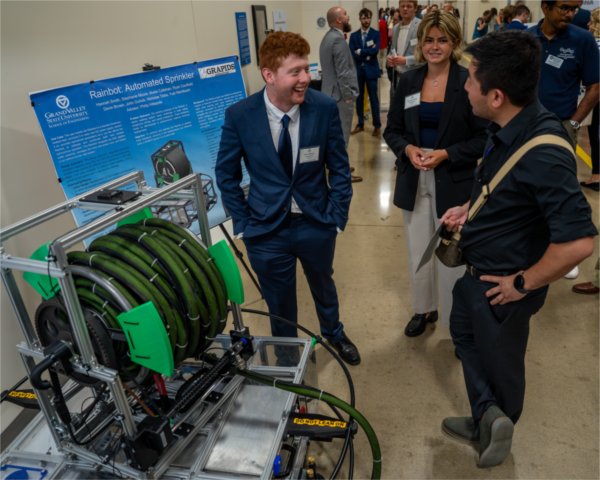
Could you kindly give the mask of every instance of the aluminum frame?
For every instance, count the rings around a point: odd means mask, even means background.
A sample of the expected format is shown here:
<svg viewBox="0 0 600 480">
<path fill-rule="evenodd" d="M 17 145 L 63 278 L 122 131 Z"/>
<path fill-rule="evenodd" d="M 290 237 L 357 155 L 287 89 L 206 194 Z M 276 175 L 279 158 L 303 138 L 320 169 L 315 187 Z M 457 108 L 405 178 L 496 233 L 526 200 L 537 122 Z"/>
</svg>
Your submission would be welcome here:
<svg viewBox="0 0 600 480">
<path fill-rule="evenodd" d="M 79 272 L 78 267 L 70 266 L 67 260 L 67 249 L 136 212 L 170 198 L 191 199 L 197 210 L 202 242 L 207 246 L 212 245 L 201 178 L 199 174 L 189 176 L 159 189 L 147 188 L 142 172 L 133 172 L 60 204 L 56 205 L 5 228 L 0 231 L 0 274 L 25 338 L 17 347 L 28 375 L 45 355 L 14 276 L 14 270 L 48 275 L 58 280 L 65 302 L 76 345 L 80 353 L 71 360 L 73 369 L 104 382 L 108 387 L 116 410 L 114 418 L 120 422 L 124 432 L 132 440 L 138 430 L 130 408 L 130 402 L 117 371 L 99 364 L 94 354 L 81 305 L 76 292 L 73 275 Z M 181 423 L 193 417 L 194 429 L 185 437 L 181 437 L 165 451 L 157 463 L 146 473 L 121 462 L 117 464 L 118 471 L 133 478 L 232 478 L 234 476 L 203 471 L 223 427 L 224 422 L 245 380 L 241 377 L 236 377 L 224 387 L 221 400 L 207 407 L 198 415 L 198 407 L 204 406 L 208 391 L 177 423 Z M 98 469 L 114 471 L 115 465 L 109 467 L 93 452 L 72 443 L 47 393 L 34 388 L 41 410 L 39 418 L 27 427 L 2 454 L 2 465 L 12 458 L 42 464 L 49 459 L 57 468 L 48 478 L 62 478 L 66 471 L 80 470 L 90 472 Z M 64 234 L 52 242 L 53 261 L 46 262 L 12 256 L 5 251 L 3 242 L 74 209 L 104 210 L 105 214 L 87 224 Z M 297 367 L 279 367 L 250 363 L 250 369 L 299 382 L 303 379 L 312 345 L 309 340 L 266 337 L 255 341 L 258 350 L 269 344 L 297 345 L 304 349 Z M 143 194 L 125 205 L 107 207 L 80 200 L 100 190 L 118 188 L 133 183 Z M 59 453 L 50 459 L 46 452 L 32 452 L 19 448 L 44 420 Z M 197 435 L 203 431 L 207 432 L 207 442 L 190 471 L 183 472 L 176 468 L 170 469 L 171 464 Z M 272 465 L 285 432 L 286 421 L 297 396 L 287 392 L 284 410 L 273 437 L 266 466 Z M 241 330 L 243 326 L 239 305 L 232 305 L 235 328 Z M 260 478 L 270 478 L 272 469 L 266 467 Z M 223 344 L 228 344 L 229 337 L 219 338 Z M 213 421 L 218 412 L 222 416 Z M 210 429 L 205 426 L 212 421 Z"/>
</svg>

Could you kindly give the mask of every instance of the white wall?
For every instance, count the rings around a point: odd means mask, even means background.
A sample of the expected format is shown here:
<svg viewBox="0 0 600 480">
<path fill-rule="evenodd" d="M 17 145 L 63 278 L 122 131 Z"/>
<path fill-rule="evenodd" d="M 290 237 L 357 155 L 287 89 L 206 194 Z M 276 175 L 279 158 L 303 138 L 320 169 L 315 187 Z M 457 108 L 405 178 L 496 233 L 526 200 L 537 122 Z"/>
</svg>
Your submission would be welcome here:
<svg viewBox="0 0 600 480">
<path fill-rule="evenodd" d="M 327 29 L 319 30 L 316 21 L 330 6 L 341 4 L 349 11 L 354 28 L 359 28 L 358 12 L 362 6 L 362 1 L 176 1 L 15 1 L 1 0 L 0 5 L 1 29 L 1 83 L 0 226 L 4 227 L 65 200 L 28 98 L 28 93 L 105 78 L 138 72 L 146 62 L 165 67 L 225 56 L 239 54 L 234 12 L 246 12 L 249 29 L 252 63 L 242 68 L 248 94 L 258 91 L 263 85 L 256 62 L 251 4 L 266 5 L 269 28 L 273 25 L 272 11 L 279 10 L 286 14 L 288 30 L 302 33 L 311 45 L 311 62 L 318 62 L 318 46 Z M 0 389 L 8 388 L 25 373 L 14 345 L 23 339 L 3 285 L 1 289 L 0 339 Z M 27 257 L 40 245 L 73 228 L 74 224 L 69 214 L 4 243 L 6 252 L 16 256 Z M 23 284 L 20 272 L 15 273 L 32 316 L 40 299 L 29 286 Z M 3 404 L 0 413 L 0 427 L 2 431 L 18 410 Z"/>
</svg>

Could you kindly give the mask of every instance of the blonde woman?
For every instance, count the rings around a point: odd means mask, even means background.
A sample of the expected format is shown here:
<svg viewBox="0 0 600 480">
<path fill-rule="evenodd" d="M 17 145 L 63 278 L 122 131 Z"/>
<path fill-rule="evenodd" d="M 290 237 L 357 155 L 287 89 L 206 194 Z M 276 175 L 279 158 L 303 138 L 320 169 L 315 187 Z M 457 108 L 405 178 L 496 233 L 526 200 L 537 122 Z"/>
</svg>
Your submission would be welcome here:
<svg viewBox="0 0 600 480">
<path fill-rule="evenodd" d="M 451 306 L 451 290 L 456 280 L 464 272 L 463 268 L 450 269 L 433 259 L 417 272 L 417 267 L 429 240 L 439 225 L 439 219 L 449 207 L 465 203 L 469 198 L 476 160 L 482 156 L 486 137 L 484 122 L 473 115 L 464 86 L 468 75 L 467 70 L 456 63 L 461 57 L 462 33 L 457 19 L 451 13 L 436 11 L 425 16 L 418 27 L 416 55 L 417 60 L 425 64 L 402 75 L 391 104 L 384 136 L 387 143 L 396 155 L 397 175 L 393 203 L 402 209 L 408 246 L 414 314 L 405 329 L 405 334 L 410 337 L 422 334 L 428 324 L 438 320 L 438 303 L 442 311 L 443 323 L 447 325 Z"/>
</svg>

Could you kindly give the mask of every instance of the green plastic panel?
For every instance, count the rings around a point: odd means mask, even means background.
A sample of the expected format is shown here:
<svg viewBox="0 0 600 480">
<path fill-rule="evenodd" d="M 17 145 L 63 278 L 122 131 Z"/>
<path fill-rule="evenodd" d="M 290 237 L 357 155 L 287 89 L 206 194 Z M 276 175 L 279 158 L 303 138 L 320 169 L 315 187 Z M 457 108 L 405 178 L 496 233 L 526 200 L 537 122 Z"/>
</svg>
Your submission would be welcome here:
<svg viewBox="0 0 600 480">
<path fill-rule="evenodd" d="M 148 218 L 153 218 L 153 215 L 149 207 L 143 209 L 126 217 L 117 223 L 117 226 L 132 224 L 136 224 L 141 221 Z"/>
<path fill-rule="evenodd" d="M 173 353 L 164 324 L 156 308 L 152 302 L 148 302 L 116 316 L 126 337 L 129 347 L 132 361 L 166 376 L 172 376 L 174 369 Z"/>
<path fill-rule="evenodd" d="M 221 241 L 208 248 L 208 252 L 213 259 L 224 280 L 226 286 L 228 298 L 232 302 L 240 305 L 244 303 L 244 292 L 243 285 L 239 269 L 235 260 L 235 258 L 225 240 Z"/>
<path fill-rule="evenodd" d="M 46 300 L 47 300 L 55 296 L 60 291 L 60 287 L 57 280 L 47 275 L 30 272 L 23 272 L 23 278 Z M 47 255 L 48 257 L 50 242 L 42 245 L 31 255 L 30 259 L 47 262 Z"/>
</svg>

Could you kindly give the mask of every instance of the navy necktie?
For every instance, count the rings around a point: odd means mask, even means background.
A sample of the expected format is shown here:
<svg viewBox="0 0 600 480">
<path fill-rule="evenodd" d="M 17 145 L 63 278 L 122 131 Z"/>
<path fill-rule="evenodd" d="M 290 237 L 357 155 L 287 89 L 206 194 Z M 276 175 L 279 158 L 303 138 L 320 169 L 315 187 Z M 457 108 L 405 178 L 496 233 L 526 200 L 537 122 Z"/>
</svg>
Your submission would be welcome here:
<svg viewBox="0 0 600 480">
<path fill-rule="evenodd" d="M 362 32 L 362 47 L 365 48 L 366 46 L 366 42 L 367 32 Z"/>
<path fill-rule="evenodd" d="M 293 158 L 291 137 L 288 129 L 290 118 L 288 115 L 284 115 L 281 120 L 282 124 L 282 128 L 279 139 L 278 146 L 278 153 L 284 169 L 290 179 L 292 178 L 293 168 Z"/>
</svg>

